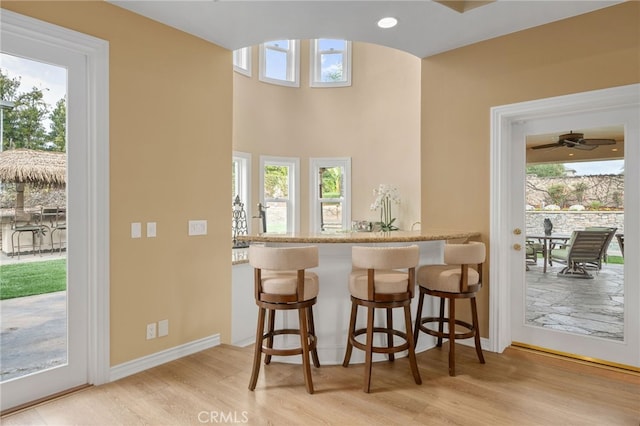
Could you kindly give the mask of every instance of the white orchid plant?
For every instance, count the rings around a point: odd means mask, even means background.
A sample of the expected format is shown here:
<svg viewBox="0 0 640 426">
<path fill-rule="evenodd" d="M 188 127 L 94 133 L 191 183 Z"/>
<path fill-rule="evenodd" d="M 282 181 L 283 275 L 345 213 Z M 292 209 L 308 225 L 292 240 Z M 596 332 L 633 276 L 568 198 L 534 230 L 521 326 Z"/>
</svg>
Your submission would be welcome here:
<svg viewBox="0 0 640 426">
<path fill-rule="evenodd" d="M 371 205 L 371 210 L 376 210 L 380 209 L 380 221 L 379 223 L 382 231 L 392 231 L 400 229 L 394 225 L 396 218 L 392 217 L 391 208 L 391 204 L 400 204 L 400 199 L 398 189 L 396 186 L 385 184 L 380 184 L 379 187 L 373 190 L 373 195 L 377 197 Z"/>
</svg>

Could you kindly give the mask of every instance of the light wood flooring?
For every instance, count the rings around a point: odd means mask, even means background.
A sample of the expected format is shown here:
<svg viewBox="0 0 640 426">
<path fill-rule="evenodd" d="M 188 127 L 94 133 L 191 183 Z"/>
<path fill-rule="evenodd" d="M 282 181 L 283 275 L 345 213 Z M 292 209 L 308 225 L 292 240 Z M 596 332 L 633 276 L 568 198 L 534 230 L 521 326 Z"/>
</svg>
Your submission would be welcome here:
<svg viewBox="0 0 640 426">
<path fill-rule="evenodd" d="M 288 425 L 596 425 L 640 425 L 640 374 L 609 369 L 516 348 L 509 348 L 502 354 L 485 352 L 486 365 L 479 364 L 472 348 L 457 345 L 457 377 L 449 377 L 447 371 L 447 343 L 443 349 L 434 349 L 417 355 L 423 385 L 415 384 L 406 358 L 373 364 L 372 393 L 362 392 L 363 365 L 325 366 L 312 371 L 316 393 L 306 394 L 300 365 L 274 363 L 262 367 L 256 391 L 247 390 L 251 371 L 252 349 L 224 345 L 195 354 L 105 385 L 93 387 L 2 417 L 2 425 L 184 425 L 213 424 Z"/>
</svg>

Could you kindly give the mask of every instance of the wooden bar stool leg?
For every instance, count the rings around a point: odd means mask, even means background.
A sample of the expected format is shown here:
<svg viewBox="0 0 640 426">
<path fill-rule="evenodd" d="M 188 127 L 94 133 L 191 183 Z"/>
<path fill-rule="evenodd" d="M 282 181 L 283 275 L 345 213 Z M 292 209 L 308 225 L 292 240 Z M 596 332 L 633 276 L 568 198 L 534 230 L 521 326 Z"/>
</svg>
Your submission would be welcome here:
<svg viewBox="0 0 640 426">
<path fill-rule="evenodd" d="M 307 391 L 310 395 L 314 392 L 311 374 L 309 354 L 309 338 L 307 326 L 308 325 L 307 314 L 307 309 L 298 309 L 299 316 L 300 338 L 302 353 L 302 359 L 305 383 Z"/>
<path fill-rule="evenodd" d="M 475 297 L 470 298 L 472 313 L 472 318 L 474 333 L 474 338 L 475 342 L 476 350 L 479 360 L 482 364 L 486 364 L 485 363 L 481 346 L 479 331 L 476 300 Z"/>
<path fill-rule="evenodd" d="M 394 339 L 393 335 L 390 331 L 393 330 L 393 322 L 392 309 L 387 307 L 386 312 L 386 318 L 387 324 L 386 326 L 389 331 L 387 335 L 387 347 L 392 349 L 393 345 L 393 339 Z M 392 362 L 395 360 L 395 356 L 393 353 L 389 353 L 388 356 L 388 360 Z"/>
<path fill-rule="evenodd" d="M 438 328 L 440 336 L 438 336 L 437 343 L 436 347 L 442 347 L 443 337 L 442 339 L 444 322 L 444 317 L 445 299 L 441 297 L 440 300 L 440 315 L 438 325 L 439 323 L 439 328 Z"/>
<path fill-rule="evenodd" d="M 449 340 L 449 376 L 455 376 L 455 299 L 450 299 L 449 302 Z"/>
<path fill-rule="evenodd" d="M 317 339 L 314 322 L 312 306 L 309 305 L 307 314 L 308 324 L 308 333 L 316 339 Z M 311 351 L 312 358 L 314 366 L 318 368 L 320 367 L 320 363 L 317 351 L 317 343 Z"/>
<path fill-rule="evenodd" d="M 407 333 L 406 339 L 409 346 L 408 351 L 409 360 L 412 373 L 416 384 L 421 384 L 422 382 L 419 372 L 416 359 L 415 348 L 413 343 L 414 341 L 411 330 L 411 316 L 410 307 L 408 304 L 404 306 L 405 321 L 406 335 Z"/>
<path fill-rule="evenodd" d="M 258 316 L 258 320 L 255 343 L 254 355 L 254 359 L 251 378 L 250 380 L 249 389 L 253 391 L 255 389 L 260 369 L 264 331 L 265 309 L 260 306 Z"/>
<path fill-rule="evenodd" d="M 273 333 L 275 329 L 275 315 L 276 311 L 272 309 L 268 309 L 268 332 L 269 336 L 266 340 L 266 347 L 272 350 L 273 346 Z M 271 364 L 270 363 L 272 356 L 268 353 L 265 357 L 265 365 Z"/>
<path fill-rule="evenodd" d="M 371 376 L 372 366 L 373 344 L 373 340 L 374 318 L 375 308 L 371 307 L 367 307 L 367 326 L 366 339 L 365 362 L 365 367 L 364 390 L 366 393 L 370 393 Z"/>
<path fill-rule="evenodd" d="M 418 305 L 415 324 L 414 327 L 414 347 L 417 347 L 418 337 L 420 333 L 420 327 L 422 323 L 421 319 L 422 317 L 423 302 L 425 295 L 421 287 L 420 292 L 418 299 Z"/>
<path fill-rule="evenodd" d="M 343 367 L 348 367 L 352 353 L 353 346 L 351 340 L 353 337 L 355 330 L 356 319 L 357 313 L 357 305 L 352 301 L 352 306 L 350 318 L 350 322 L 348 331 L 347 336 L 347 343 L 344 360 L 343 361 Z"/>
</svg>

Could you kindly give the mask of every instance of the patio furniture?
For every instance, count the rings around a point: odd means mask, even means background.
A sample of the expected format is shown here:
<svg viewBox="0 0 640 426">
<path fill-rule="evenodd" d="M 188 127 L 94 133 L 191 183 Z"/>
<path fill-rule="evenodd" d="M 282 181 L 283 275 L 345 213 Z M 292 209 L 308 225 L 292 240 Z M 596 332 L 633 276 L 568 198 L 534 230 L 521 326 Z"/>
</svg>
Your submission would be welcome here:
<svg viewBox="0 0 640 426">
<path fill-rule="evenodd" d="M 586 227 L 585 230 L 606 231 L 610 232 L 610 234 L 607 242 L 606 243 L 601 261 L 597 263 L 597 267 L 600 271 L 602 264 L 603 260 L 605 263 L 607 260 L 607 250 L 614 236 L 617 229 L 616 227 Z"/>
<path fill-rule="evenodd" d="M 536 242 L 533 240 L 526 240 L 525 256 L 526 270 L 529 270 L 529 265 L 537 265 L 538 255 L 539 253 L 543 253 L 543 248 L 542 243 Z"/>
<path fill-rule="evenodd" d="M 594 265 L 598 270 L 605 250 L 610 240 L 611 231 L 597 230 L 583 230 L 579 231 L 574 231 L 566 246 L 559 248 L 550 250 L 550 261 L 556 261 L 567 265 L 559 272 L 557 276 L 584 278 L 590 279 L 594 277 L 585 269 L 590 265 Z"/>
<path fill-rule="evenodd" d="M 11 237 L 12 252 L 11 257 L 16 256 L 16 253 L 19 260 L 22 251 L 21 242 L 21 237 L 23 233 L 31 233 L 31 250 L 35 256 L 36 250 L 41 255 L 42 237 L 50 230 L 48 226 L 42 224 L 42 208 L 35 212 L 31 212 L 16 208 L 12 221 L 11 228 L 12 232 Z M 16 235 L 17 237 L 17 253 L 16 250 Z"/>
<path fill-rule="evenodd" d="M 543 255 L 543 272 L 546 273 L 547 269 L 547 265 L 552 265 L 549 255 L 550 251 L 558 244 L 565 244 L 571 237 L 571 235 L 561 234 L 543 235 L 545 234 L 535 234 L 533 235 L 527 235 L 527 241 L 537 240 L 541 246 L 541 250 Z"/>
<path fill-rule="evenodd" d="M 624 234 L 620 233 L 618 234 L 616 234 L 617 241 L 621 251 L 622 256 L 624 257 Z"/>
</svg>

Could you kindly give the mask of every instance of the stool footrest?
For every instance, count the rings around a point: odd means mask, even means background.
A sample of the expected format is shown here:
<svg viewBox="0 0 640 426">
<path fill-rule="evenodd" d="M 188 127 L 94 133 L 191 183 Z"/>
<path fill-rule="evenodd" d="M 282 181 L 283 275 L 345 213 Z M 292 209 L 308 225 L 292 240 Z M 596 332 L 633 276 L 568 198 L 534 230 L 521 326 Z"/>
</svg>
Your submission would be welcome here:
<svg viewBox="0 0 640 426">
<path fill-rule="evenodd" d="M 450 336 L 448 331 L 443 331 L 441 334 L 439 331 L 431 329 L 422 324 L 433 323 L 440 323 L 440 317 L 424 317 L 419 320 L 419 330 L 436 337 L 449 338 Z M 454 339 L 464 339 L 471 338 L 475 335 L 473 326 L 469 323 L 461 320 L 456 319 L 454 324 L 464 327 L 470 331 L 463 333 L 458 332 L 454 334 Z M 449 318 L 444 317 L 443 320 L 443 324 L 449 325 Z"/>
<path fill-rule="evenodd" d="M 399 330 L 385 328 L 383 327 L 374 327 L 373 334 L 379 333 L 383 333 L 389 336 L 394 335 L 402 338 L 405 342 L 402 344 L 390 347 L 386 346 L 382 347 L 376 346 L 372 346 L 372 352 L 377 353 L 390 354 L 408 350 L 409 346 L 406 333 Z M 352 336 L 350 336 L 350 341 L 353 346 L 361 350 L 366 350 L 366 345 L 356 340 L 356 337 L 367 333 L 367 328 L 362 328 L 354 331 Z"/>
<path fill-rule="evenodd" d="M 262 344 L 262 352 L 267 355 L 286 356 L 303 354 L 303 350 L 302 347 L 286 348 L 273 348 L 267 347 Z M 300 330 L 296 329 L 281 329 L 266 333 L 262 337 L 263 342 L 266 340 L 278 335 L 300 335 Z M 309 342 L 309 350 L 315 349 L 317 344 L 317 339 L 315 335 L 308 334 Z"/>
</svg>

